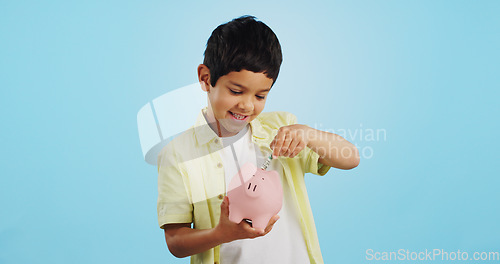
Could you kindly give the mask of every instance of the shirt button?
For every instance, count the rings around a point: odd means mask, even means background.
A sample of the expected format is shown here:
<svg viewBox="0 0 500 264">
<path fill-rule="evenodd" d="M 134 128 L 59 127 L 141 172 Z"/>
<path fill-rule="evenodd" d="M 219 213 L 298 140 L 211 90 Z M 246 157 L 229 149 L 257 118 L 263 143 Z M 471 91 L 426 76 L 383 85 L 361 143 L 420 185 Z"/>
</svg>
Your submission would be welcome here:
<svg viewBox="0 0 500 264">
<path fill-rule="evenodd" d="M 222 168 L 222 163 L 219 162 L 217 165 L 218 168 Z"/>
<path fill-rule="evenodd" d="M 216 144 L 220 143 L 219 142 L 219 139 L 215 139 L 214 142 Z"/>
<path fill-rule="evenodd" d="M 218 197 L 220 200 L 223 200 L 224 196 L 223 194 L 219 194 Z"/>
</svg>

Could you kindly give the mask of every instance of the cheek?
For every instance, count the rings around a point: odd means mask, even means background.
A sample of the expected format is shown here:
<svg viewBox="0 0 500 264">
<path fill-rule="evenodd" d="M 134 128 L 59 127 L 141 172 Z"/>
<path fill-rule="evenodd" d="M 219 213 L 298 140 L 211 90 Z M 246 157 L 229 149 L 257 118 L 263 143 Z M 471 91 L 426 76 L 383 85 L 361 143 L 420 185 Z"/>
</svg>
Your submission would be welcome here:
<svg viewBox="0 0 500 264">
<path fill-rule="evenodd" d="M 255 112 L 259 113 L 262 112 L 265 106 L 265 101 L 259 101 L 254 104 L 255 110 Z"/>
<path fill-rule="evenodd" d="M 232 105 L 232 101 L 226 96 L 218 96 L 214 102 L 217 106 L 218 110 L 223 111 L 227 111 Z"/>
<path fill-rule="evenodd" d="M 235 107 L 238 103 L 238 101 L 233 98 L 229 97 L 225 97 L 221 102 L 221 105 L 223 105 L 225 111 L 227 111 Z"/>
</svg>

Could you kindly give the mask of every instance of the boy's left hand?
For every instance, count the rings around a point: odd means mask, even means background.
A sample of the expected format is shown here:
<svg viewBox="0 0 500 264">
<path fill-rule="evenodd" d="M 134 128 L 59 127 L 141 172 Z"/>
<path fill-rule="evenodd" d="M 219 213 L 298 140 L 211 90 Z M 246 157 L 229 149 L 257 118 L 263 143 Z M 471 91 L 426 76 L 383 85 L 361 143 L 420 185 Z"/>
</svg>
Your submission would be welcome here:
<svg viewBox="0 0 500 264">
<path fill-rule="evenodd" d="M 278 132 L 273 141 L 271 142 L 270 147 L 273 151 L 273 159 L 279 156 L 283 156 L 291 158 L 295 157 L 299 153 L 307 146 L 309 142 L 308 135 L 311 128 L 305 125 L 299 124 L 295 124 L 287 126 L 281 127 Z"/>
</svg>

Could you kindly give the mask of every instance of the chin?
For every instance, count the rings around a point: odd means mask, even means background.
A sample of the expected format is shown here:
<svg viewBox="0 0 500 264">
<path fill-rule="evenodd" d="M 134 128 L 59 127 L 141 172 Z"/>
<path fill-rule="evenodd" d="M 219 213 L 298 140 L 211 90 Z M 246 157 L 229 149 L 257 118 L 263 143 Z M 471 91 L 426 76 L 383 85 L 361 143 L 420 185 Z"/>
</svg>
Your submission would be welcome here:
<svg viewBox="0 0 500 264">
<path fill-rule="evenodd" d="M 230 122 L 231 120 L 224 120 L 221 124 L 226 131 L 230 133 L 234 133 L 236 134 L 242 130 L 248 123 L 248 122 L 243 123 L 240 125 L 230 124 Z M 230 121 L 228 122 L 226 121 Z"/>
</svg>

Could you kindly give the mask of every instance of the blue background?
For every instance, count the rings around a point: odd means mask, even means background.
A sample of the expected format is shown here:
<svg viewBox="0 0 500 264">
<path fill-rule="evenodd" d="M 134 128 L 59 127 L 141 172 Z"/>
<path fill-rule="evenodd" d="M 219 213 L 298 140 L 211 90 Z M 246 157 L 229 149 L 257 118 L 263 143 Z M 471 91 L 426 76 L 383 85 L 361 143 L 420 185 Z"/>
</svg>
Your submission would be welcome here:
<svg viewBox="0 0 500 264">
<path fill-rule="evenodd" d="M 308 188 L 325 263 L 366 263 L 366 250 L 382 251 L 440 249 L 447 251 L 489 251 L 500 251 L 499 174 L 495 166 L 500 145 L 498 139 L 500 35 L 500 1 L 377 1 L 290 2 L 286 1 L 209 1 L 205 2 L 125 1 L 0 1 L 0 83 L 1 91 L 0 263 L 188 263 L 188 259 L 175 259 L 168 251 L 156 217 L 157 179 L 156 168 L 144 162 L 137 133 L 136 115 L 141 106 L 168 91 L 196 82 L 196 66 L 202 62 L 206 40 L 216 26 L 244 14 L 254 15 L 272 28 L 282 44 L 284 59 L 280 75 L 269 97 L 266 110 L 283 110 L 295 113 L 302 123 L 325 130 L 346 129 L 358 135 L 347 138 L 361 149 L 371 149 L 373 155 L 362 159 L 359 167 L 349 171 L 332 169 L 325 177 L 307 176 Z M 372 140 L 358 136 L 370 129 L 385 131 L 387 137 Z"/>
</svg>

